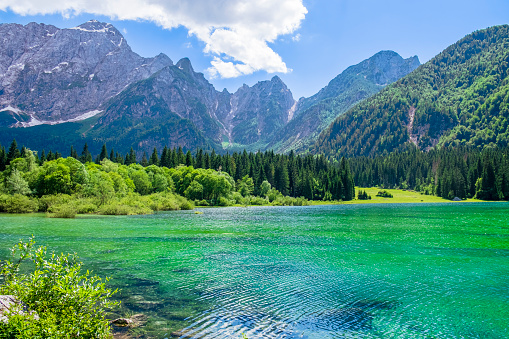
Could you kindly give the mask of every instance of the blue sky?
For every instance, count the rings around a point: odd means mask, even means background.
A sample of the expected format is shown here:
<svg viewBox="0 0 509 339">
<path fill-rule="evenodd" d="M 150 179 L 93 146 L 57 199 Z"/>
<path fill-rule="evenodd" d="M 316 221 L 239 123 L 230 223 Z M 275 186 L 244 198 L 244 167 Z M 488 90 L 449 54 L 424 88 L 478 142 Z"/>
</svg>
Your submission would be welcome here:
<svg viewBox="0 0 509 339">
<path fill-rule="evenodd" d="M 189 57 L 196 71 L 203 72 L 219 91 L 226 87 L 232 93 L 244 83 L 251 85 L 276 75 L 282 78 L 296 98 L 313 95 L 344 69 L 365 59 L 381 50 L 394 50 L 405 58 L 417 55 L 423 64 L 451 44 L 473 31 L 495 25 L 509 24 L 509 0 L 461 1 L 434 0 L 428 1 L 272 0 L 136 0 L 126 2 L 119 0 L 91 0 L 79 8 L 65 0 L 0 0 L 0 22 L 25 24 L 33 21 L 51 24 L 61 28 L 71 28 L 91 19 L 110 22 L 121 31 L 134 51 L 147 58 L 164 52 L 175 62 L 184 57 Z M 130 3 L 131 8 L 122 4 Z"/>
</svg>

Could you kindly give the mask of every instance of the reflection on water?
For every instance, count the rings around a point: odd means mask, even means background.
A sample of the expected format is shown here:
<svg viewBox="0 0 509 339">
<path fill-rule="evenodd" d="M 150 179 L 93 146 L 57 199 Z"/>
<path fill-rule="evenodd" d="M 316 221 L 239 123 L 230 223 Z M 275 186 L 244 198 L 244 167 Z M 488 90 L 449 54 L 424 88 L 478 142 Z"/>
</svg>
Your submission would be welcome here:
<svg viewBox="0 0 509 339">
<path fill-rule="evenodd" d="M 509 284 L 509 208 L 505 203 L 482 204 L 321 206 L 307 207 L 202 209 L 203 214 L 195 214 L 191 211 L 161 213 L 150 216 L 82 218 L 71 220 L 48 219 L 40 216 L 0 216 L 0 256 L 7 256 L 6 249 L 21 237 L 35 234 L 37 241 L 58 252 L 78 252 L 87 267 L 93 267 L 95 273 L 112 277 L 113 287 L 121 289 L 117 296 L 122 302 L 122 309 L 112 316 L 141 313 L 148 316 L 147 325 L 131 334 L 142 338 L 241 338 L 242 332 L 252 338 L 509 338 L 509 297 L 507 291 Z"/>
</svg>

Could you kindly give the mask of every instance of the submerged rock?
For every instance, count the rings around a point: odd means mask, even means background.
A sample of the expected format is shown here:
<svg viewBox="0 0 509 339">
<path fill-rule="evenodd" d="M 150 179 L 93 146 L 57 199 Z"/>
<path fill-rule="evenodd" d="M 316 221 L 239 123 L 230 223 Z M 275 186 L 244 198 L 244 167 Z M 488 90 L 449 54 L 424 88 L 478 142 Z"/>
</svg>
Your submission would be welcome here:
<svg viewBox="0 0 509 339">
<path fill-rule="evenodd" d="M 132 316 L 129 318 L 118 318 L 111 321 L 110 322 L 111 325 L 119 327 L 128 327 L 133 328 L 143 326 L 147 323 L 148 317 L 144 314 L 139 313 L 141 314 L 136 314 Z"/>
</svg>

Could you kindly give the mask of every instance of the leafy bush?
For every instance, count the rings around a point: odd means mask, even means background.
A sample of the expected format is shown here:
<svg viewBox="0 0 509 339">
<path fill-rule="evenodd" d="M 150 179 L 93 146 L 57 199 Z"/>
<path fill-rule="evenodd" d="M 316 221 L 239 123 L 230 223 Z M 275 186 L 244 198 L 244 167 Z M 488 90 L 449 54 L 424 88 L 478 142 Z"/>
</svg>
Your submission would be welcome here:
<svg viewBox="0 0 509 339">
<path fill-rule="evenodd" d="M 161 211 L 178 210 L 180 209 L 179 202 L 173 194 L 169 193 L 156 193 L 148 196 L 149 200 L 149 208 L 155 211 Z"/>
<path fill-rule="evenodd" d="M 359 189 L 358 195 L 358 199 L 361 200 L 370 200 L 371 198 L 371 196 L 366 193 L 368 192 L 364 191 L 360 191 Z"/>
<path fill-rule="evenodd" d="M 114 202 L 102 206 L 98 211 L 99 214 L 104 215 L 130 215 L 149 214 L 153 212 L 151 209 L 143 205 L 125 205 L 119 202 Z"/>
<path fill-rule="evenodd" d="M 228 199 L 224 197 L 219 197 L 219 198 L 216 205 L 219 206 L 227 206 L 231 205 L 232 200 L 231 202 L 229 199 Z"/>
<path fill-rule="evenodd" d="M 48 210 L 47 216 L 49 217 L 56 218 L 75 218 L 77 211 L 76 205 L 73 203 L 65 203 L 67 204 L 55 205 L 51 206 Z"/>
<path fill-rule="evenodd" d="M 0 271 L 2 282 L 0 286 L 0 293 L 12 295 L 25 304 L 29 310 L 36 312 L 39 319 L 30 314 L 7 314 L 8 322 L 0 322 L 0 338 L 111 338 L 108 322 L 105 318 L 106 311 L 117 304 L 108 300 L 116 291 L 109 290 L 99 276 L 91 276 L 89 272 L 81 273 L 82 264 L 76 254 L 58 255 L 52 254 L 48 257 L 45 246 L 34 249 L 34 242 L 33 238 L 26 243 L 20 242 L 12 248 L 11 253 L 14 260 L 3 262 Z M 20 274 L 20 266 L 24 261 L 28 261 L 35 266 L 33 273 Z"/>
<path fill-rule="evenodd" d="M 57 194 L 55 195 L 46 195 L 42 196 L 39 200 L 39 210 L 43 212 L 45 212 L 49 210 L 52 206 L 57 205 L 61 205 L 67 203 L 71 200 L 71 196 L 67 194 Z"/>
<path fill-rule="evenodd" d="M 267 199 L 259 197 L 251 197 L 250 202 L 251 205 L 265 205 L 269 203 Z"/>
<path fill-rule="evenodd" d="M 193 203 L 185 198 L 181 196 L 177 195 L 175 195 L 176 200 L 178 201 L 179 207 L 182 210 L 191 210 L 195 207 Z"/>
<path fill-rule="evenodd" d="M 203 199 L 201 200 L 195 200 L 195 202 L 194 202 L 196 206 L 210 206 L 210 204 L 206 201 L 208 200 Z"/>
<path fill-rule="evenodd" d="M 387 191 L 385 190 L 381 191 L 379 191 L 376 196 L 379 197 L 389 198 L 393 198 L 393 195 Z"/>
<path fill-rule="evenodd" d="M 36 198 L 30 198 L 20 194 L 16 194 L 12 195 L 0 195 L 0 211 L 10 213 L 30 213 L 38 211 L 39 207 L 38 202 Z"/>
</svg>

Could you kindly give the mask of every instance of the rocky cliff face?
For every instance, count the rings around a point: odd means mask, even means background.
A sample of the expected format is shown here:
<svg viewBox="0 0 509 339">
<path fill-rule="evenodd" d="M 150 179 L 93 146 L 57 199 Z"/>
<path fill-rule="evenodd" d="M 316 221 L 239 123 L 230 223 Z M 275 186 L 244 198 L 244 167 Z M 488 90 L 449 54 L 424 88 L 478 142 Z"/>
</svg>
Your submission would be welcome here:
<svg viewBox="0 0 509 339">
<path fill-rule="evenodd" d="M 291 92 L 279 77 L 275 76 L 269 81 L 265 81 L 259 82 L 251 87 L 245 85 L 237 90 L 231 97 L 231 108 L 229 113 L 224 119 L 225 126 L 228 126 L 230 141 L 239 144 L 247 145 L 259 142 L 267 139 L 284 126 L 291 119 L 291 110 L 295 103 Z"/>
<path fill-rule="evenodd" d="M 392 51 L 382 51 L 358 64 L 350 67 L 332 80 L 316 94 L 308 98 L 300 99 L 296 106 L 295 118 L 287 124 L 281 132 L 274 136 L 268 146 L 279 152 L 287 152 L 291 150 L 304 150 L 309 148 L 317 138 L 320 132 L 339 116 L 359 102 L 373 95 L 389 84 L 393 83 L 418 67 L 420 63 L 416 56 L 404 60 L 400 55 Z"/>
<path fill-rule="evenodd" d="M 137 149 L 151 149 L 156 146 L 159 150 L 166 145 L 171 147 L 182 146 L 191 149 L 202 147 L 219 142 L 226 131 L 217 117 L 217 112 L 229 111 L 229 101 L 225 102 L 221 96 L 208 81 L 204 78 L 203 74 L 194 72 L 189 59 L 181 59 L 175 66 L 168 66 L 157 72 L 147 79 L 136 82 L 109 101 L 97 123 L 89 133 L 109 144 L 122 148 L 135 144 Z"/>
<path fill-rule="evenodd" d="M 164 67 L 173 64 L 170 59 L 162 54 L 154 58 L 143 58 L 131 50 L 121 33 L 110 24 L 90 21 L 72 29 L 59 29 L 50 25 L 31 23 L 25 26 L 14 24 L 0 24 L 0 36 L 2 40 L 2 47 L 0 51 L 0 110 L 9 113 L 11 118 L 9 123 L 18 126 L 32 126 L 44 123 L 53 123 L 81 120 L 99 113 L 106 100 L 118 94 L 129 84 L 144 79 Z"/>
</svg>

